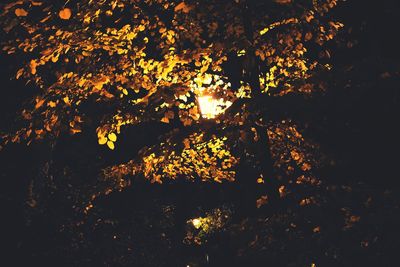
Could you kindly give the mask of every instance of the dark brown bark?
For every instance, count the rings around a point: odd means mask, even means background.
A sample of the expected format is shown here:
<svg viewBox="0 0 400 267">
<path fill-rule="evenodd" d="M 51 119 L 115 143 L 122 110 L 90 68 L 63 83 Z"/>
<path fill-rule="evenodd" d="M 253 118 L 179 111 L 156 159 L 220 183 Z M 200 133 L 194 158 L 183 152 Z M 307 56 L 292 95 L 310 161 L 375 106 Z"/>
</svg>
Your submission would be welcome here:
<svg viewBox="0 0 400 267">
<path fill-rule="evenodd" d="M 259 159 L 260 169 L 261 173 L 265 180 L 265 187 L 262 193 L 266 193 L 270 204 L 274 204 L 279 197 L 278 188 L 278 183 L 273 171 L 273 162 L 270 149 L 270 140 L 266 128 L 257 123 L 258 120 L 262 118 L 264 122 L 265 120 L 258 109 L 257 101 L 250 104 L 250 111 L 253 117 L 253 124 L 255 127 L 259 138 L 258 138 L 256 146 L 256 155 Z M 247 2 L 245 2 L 243 8 L 243 22 L 246 36 L 248 40 L 249 46 L 246 51 L 244 69 L 247 79 L 252 91 L 252 98 L 255 99 L 260 98 L 262 95 L 261 87 L 259 78 L 260 76 L 260 62 L 258 58 L 255 54 L 253 43 L 254 43 L 253 37 L 254 31 L 252 26 L 251 15 L 249 12 L 249 7 Z M 248 181 L 251 183 L 256 183 L 256 181 Z M 268 94 L 264 98 L 269 99 Z"/>
</svg>

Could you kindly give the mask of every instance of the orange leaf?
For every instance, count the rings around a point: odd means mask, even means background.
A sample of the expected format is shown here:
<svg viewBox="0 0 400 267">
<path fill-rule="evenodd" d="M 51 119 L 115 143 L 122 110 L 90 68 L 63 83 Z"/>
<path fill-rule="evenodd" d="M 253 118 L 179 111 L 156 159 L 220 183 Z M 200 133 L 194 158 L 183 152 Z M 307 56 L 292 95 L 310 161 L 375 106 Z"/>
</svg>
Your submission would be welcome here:
<svg viewBox="0 0 400 267">
<path fill-rule="evenodd" d="M 60 18 L 64 20 L 66 20 L 70 19 L 70 18 L 72 14 L 71 10 L 69 8 L 65 8 L 65 9 L 60 10 L 59 15 Z"/>
<path fill-rule="evenodd" d="M 37 109 L 41 107 L 45 101 L 44 99 L 37 98 L 36 101 L 35 109 Z"/>
<path fill-rule="evenodd" d="M 19 17 L 23 16 L 27 16 L 28 14 L 29 13 L 22 8 L 17 8 L 15 11 L 15 15 Z"/>
<path fill-rule="evenodd" d="M 44 3 L 40 2 L 31 1 L 31 4 L 34 6 L 40 6 Z"/>
<path fill-rule="evenodd" d="M 181 3 L 177 5 L 174 9 L 175 12 L 177 12 L 181 10 L 183 11 L 181 12 L 187 13 L 189 12 L 191 8 L 184 3 L 186 2 L 181 2 Z"/>
</svg>

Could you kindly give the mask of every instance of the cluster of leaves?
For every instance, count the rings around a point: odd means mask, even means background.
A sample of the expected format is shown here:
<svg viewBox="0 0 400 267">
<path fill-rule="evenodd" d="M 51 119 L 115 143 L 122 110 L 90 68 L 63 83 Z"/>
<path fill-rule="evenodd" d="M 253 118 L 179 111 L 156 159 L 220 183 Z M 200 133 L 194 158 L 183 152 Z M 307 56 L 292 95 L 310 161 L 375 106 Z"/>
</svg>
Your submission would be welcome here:
<svg viewBox="0 0 400 267">
<path fill-rule="evenodd" d="M 85 128 L 97 130 L 98 143 L 113 150 L 123 127 L 142 124 L 151 121 L 171 124 L 179 129 L 194 127 L 192 131 L 176 130 L 161 138 L 161 144 L 143 150 L 133 161 L 106 169 L 104 177 L 123 188 L 130 183 L 122 177 L 139 173 L 151 181 L 161 183 L 163 179 L 181 177 L 221 182 L 234 180 L 240 155 L 258 158 L 253 148 L 259 146 L 258 141 L 266 136 L 267 131 L 257 133 L 258 123 L 263 119 L 244 105 L 238 110 L 217 117 L 214 132 L 230 132 L 230 134 L 204 135 L 206 131 L 201 128 L 204 121 L 198 103 L 198 97 L 210 95 L 220 99 L 222 103 L 233 103 L 232 108 L 243 98 L 256 101 L 257 89 L 266 96 L 281 96 L 291 93 L 309 94 L 317 90 L 309 80 L 316 72 L 330 68 L 325 62 L 320 63 L 308 53 L 308 46 L 318 45 L 322 55 L 329 55 L 323 44 L 333 39 L 343 25 L 329 18 L 328 11 L 337 4 L 337 0 L 311 1 L 244 1 L 180 1 L 148 0 L 68 1 L 64 2 L 20 0 L 2 4 L 1 25 L 8 39 L 3 43 L 3 51 L 18 58 L 25 58 L 24 65 L 16 72 L 16 79 L 22 79 L 35 84 L 40 90 L 29 105 L 24 106 L 21 115 L 22 121 L 17 128 L 2 136 L 3 143 L 27 141 L 48 137 L 52 141 L 63 133 L 78 134 Z M 311 168 L 302 150 L 288 147 L 287 152 L 304 172 Z M 257 69 L 259 88 L 254 88 L 250 76 Z M 103 192 L 95 192 L 93 198 L 102 193 L 107 194 L 113 190 L 112 185 Z M 272 139 L 278 142 L 280 134 L 278 128 Z M 273 154 L 280 155 L 281 149 L 273 149 Z M 294 129 L 294 137 L 301 139 L 300 134 Z M 231 149 L 243 149 L 235 154 Z"/>
</svg>

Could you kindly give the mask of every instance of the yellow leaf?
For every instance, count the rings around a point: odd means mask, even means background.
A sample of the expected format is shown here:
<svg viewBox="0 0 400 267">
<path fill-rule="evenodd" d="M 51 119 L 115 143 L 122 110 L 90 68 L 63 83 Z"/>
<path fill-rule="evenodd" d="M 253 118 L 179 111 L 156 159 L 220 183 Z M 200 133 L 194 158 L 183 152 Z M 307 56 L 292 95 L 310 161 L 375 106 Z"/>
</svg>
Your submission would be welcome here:
<svg viewBox="0 0 400 267">
<path fill-rule="evenodd" d="M 63 99 L 64 102 L 68 105 L 70 105 L 71 104 L 68 96 L 65 96 Z"/>
<path fill-rule="evenodd" d="M 53 108 L 56 107 L 56 102 L 52 101 L 51 100 L 48 104 L 48 106 Z"/>
<path fill-rule="evenodd" d="M 29 13 L 22 8 L 17 8 L 15 11 L 15 15 L 19 17 L 23 16 L 27 16 L 28 14 Z"/>
<path fill-rule="evenodd" d="M 68 8 L 66 8 L 59 11 L 59 16 L 61 19 L 66 20 L 70 19 L 70 18 L 72 14 L 71 10 Z"/>
<path fill-rule="evenodd" d="M 114 150 L 115 147 L 113 142 L 112 141 L 108 141 L 107 144 L 107 146 L 110 148 L 108 149 Z"/>
<path fill-rule="evenodd" d="M 106 137 L 102 136 L 100 138 L 99 136 L 98 143 L 101 145 L 103 145 L 107 143 L 108 139 Z"/>
<path fill-rule="evenodd" d="M 51 59 L 52 62 L 55 63 L 57 62 L 59 58 L 58 55 L 53 55 Z"/>
<path fill-rule="evenodd" d="M 117 139 L 117 137 L 115 133 L 111 133 L 109 134 L 108 135 L 108 139 L 112 141 L 113 142 L 115 142 Z"/>
</svg>

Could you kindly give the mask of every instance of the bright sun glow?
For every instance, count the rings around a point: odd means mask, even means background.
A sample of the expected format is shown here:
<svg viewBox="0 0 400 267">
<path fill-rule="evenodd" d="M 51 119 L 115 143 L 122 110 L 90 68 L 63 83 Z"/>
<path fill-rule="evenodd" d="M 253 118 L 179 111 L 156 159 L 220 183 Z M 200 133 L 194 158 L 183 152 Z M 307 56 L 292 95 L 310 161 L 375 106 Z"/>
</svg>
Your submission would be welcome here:
<svg viewBox="0 0 400 267">
<path fill-rule="evenodd" d="M 230 106 L 232 104 L 230 101 L 226 101 L 226 102 L 222 99 L 216 99 L 209 95 L 205 95 L 203 96 L 199 96 L 198 99 L 199 106 L 202 117 L 208 119 L 212 119 L 216 117 L 218 115 L 224 112 L 226 108 Z"/>
</svg>

